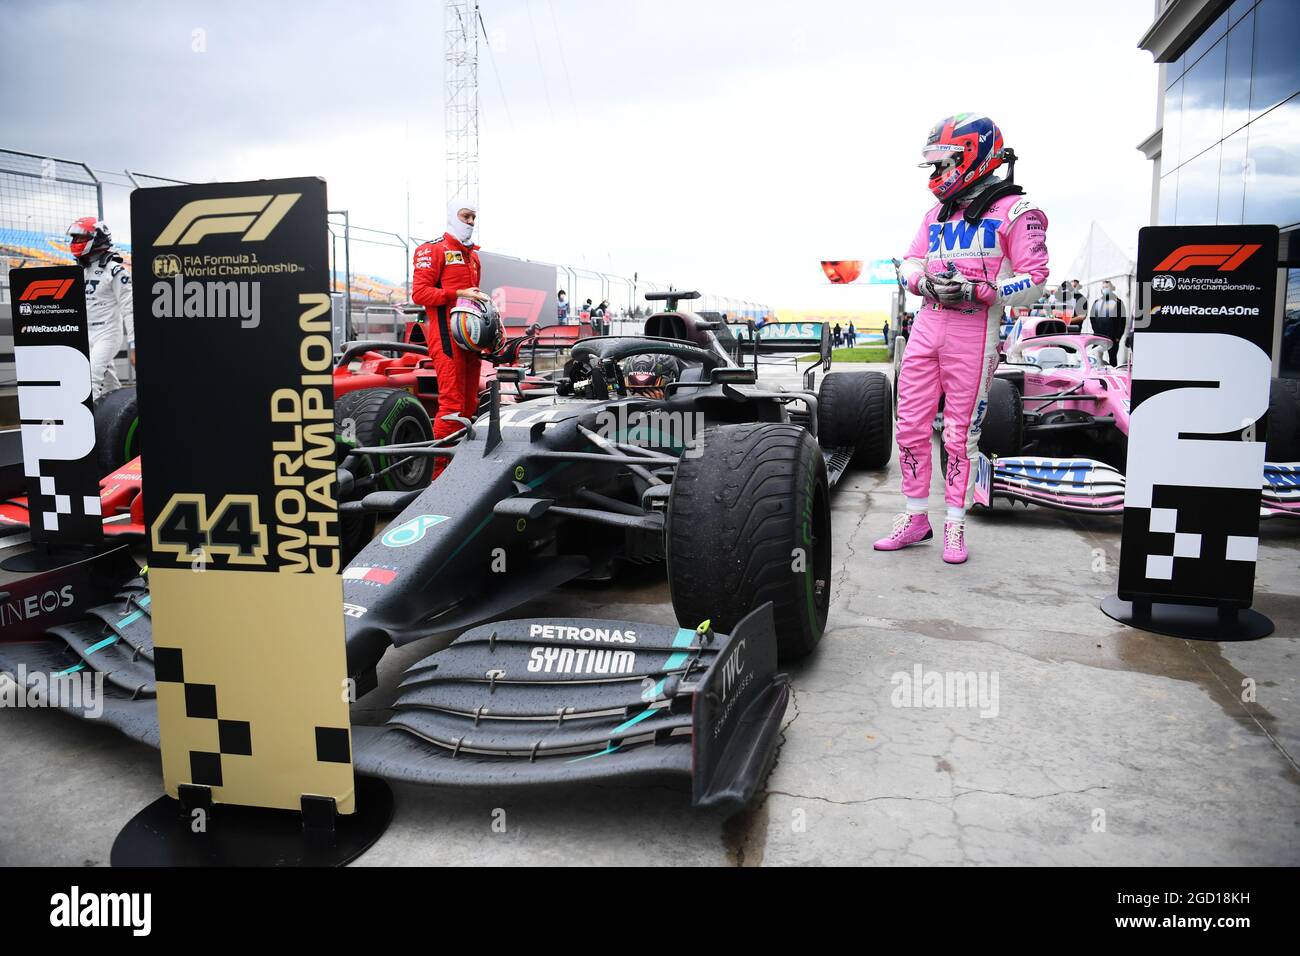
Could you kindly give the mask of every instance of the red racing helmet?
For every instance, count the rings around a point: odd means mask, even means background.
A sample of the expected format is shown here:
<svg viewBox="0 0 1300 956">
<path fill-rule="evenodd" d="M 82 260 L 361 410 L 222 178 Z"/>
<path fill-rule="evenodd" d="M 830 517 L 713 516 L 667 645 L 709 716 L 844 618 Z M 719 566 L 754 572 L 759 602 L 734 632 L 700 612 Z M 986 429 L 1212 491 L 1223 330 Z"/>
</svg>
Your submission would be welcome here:
<svg viewBox="0 0 1300 956">
<path fill-rule="evenodd" d="M 1004 144 L 1002 135 L 996 124 L 988 117 L 969 113 L 960 113 L 943 119 L 932 128 L 923 151 L 923 161 L 919 166 L 933 166 L 928 185 L 931 191 L 939 201 L 946 201 L 987 176 L 1002 165 Z"/>
<path fill-rule="evenodd" d="M 106 251 L 110 248 L 112 243 L 110 231 L 104 222 L 88 215 L 74 221 L 67 231 L 70 240 L 69 247 L 73 257 L 83 262 L 98 253 Z"/>
</svg>

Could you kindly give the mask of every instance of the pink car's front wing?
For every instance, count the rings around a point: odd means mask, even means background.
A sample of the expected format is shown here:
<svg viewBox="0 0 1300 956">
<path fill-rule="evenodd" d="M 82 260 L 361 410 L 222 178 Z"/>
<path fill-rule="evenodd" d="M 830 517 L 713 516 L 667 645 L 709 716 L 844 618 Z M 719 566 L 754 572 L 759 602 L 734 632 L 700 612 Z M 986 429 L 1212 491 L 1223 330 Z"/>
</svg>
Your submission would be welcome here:
<svg viewBox="0 0 1300 956">
<path fill-rule="evenodd" d="M 976 464 L 974 500 L 978 504 L 991 507 L 994 497 L 1078 513 L 1121 514 L 1124 507 L 1125 477 L 1117 469 L 1100 461 L 1084 458 L 1014 457 L 989 459 L 981 454 Z M 1262 484 L 1261 517 L 1283 516 L 1300 519 L 1300 463 L 1266 463 Z"/>
</svg>

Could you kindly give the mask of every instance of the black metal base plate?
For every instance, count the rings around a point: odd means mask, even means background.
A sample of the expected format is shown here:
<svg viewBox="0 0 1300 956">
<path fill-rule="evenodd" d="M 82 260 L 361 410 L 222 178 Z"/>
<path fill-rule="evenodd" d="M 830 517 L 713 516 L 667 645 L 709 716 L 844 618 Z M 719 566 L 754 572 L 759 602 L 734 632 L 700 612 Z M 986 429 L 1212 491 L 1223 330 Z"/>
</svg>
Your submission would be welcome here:
<svg viewBox="0 0 1300 956">
<path fill-rule="evenodd" d="M 11 555 L 0 563 L 0 570 L 16 573 L 38 573 L 63 567 L 86 559 L 108 548 L 88 546 L 84 548 L 66 549 L 48 549 L 40 548 Z M 112 548 L 120 545 L 113 542 Z"/>
<path fill-rule="evenodd" d="M 335 816 L 333 831 L 305 830 L 301 812 L 217 804 L 212 810 L 205 833 L 195 833 L 180 801 L 165 795 L 139 812 L 118 835 L 109 857 L 113 866 L 343 866 L 358 858 L 385 833 L 393 814 L 393 795 L 387 783 L 374 777 L 356 777 L 356 812 L 348 816 Z"/>
<path fill-rule="evenodd" d="M 1194 640 L 1228 642 L 1256 640 L 1274 632 L 1274 623 L 1261 613 L 1249 608 L 1237 609 L 1234 616 L 1221 615 L 1219 608 L 1152 602 L 1149 616 L 1134 613 L 1133 603 L 1112 594 L 1102 601 L 1101 610 L 1112 619 L 1132 627 L 1154 633 Z"/>
</svg>

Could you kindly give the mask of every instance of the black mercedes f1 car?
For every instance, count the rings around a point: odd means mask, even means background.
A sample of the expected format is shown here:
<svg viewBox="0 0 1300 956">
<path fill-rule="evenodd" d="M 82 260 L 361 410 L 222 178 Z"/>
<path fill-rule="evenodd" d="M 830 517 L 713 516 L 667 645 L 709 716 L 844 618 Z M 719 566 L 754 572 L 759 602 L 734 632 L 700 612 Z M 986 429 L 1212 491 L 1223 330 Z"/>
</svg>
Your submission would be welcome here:
<svg viewBox="0 0 1300 956">
<path fill-rule="evenodd" d="M 432 637 L 451 642 L 405 674 L 392 720 L 382 728 L 354 727 L 354 760 L 359 771 L 438 785 L 500 785 L 661 773 L 691 773 L 699 804 L 748 800 L 767 770 L 788 693 L 776 662 L 809 655 L 824 632 L 830 595 L 830 492 L 850 467 L 885 467 L 892 451 L 891 385 L 876 372 L 827 373 L 816 391 L 812 368 L 798 391 L 763 387 L 725 328 L 671 309 L 648 318 L 644 335 L 580 339 L 546 388 L 520 389 L 523 369 L 499 368 L 486 408 L 451 439 L 377 448 L 341 446 L 338 479 L 344 521 L 392 515 L 383 533 L 361 548 L 343 572 L 347 662 L 360 697 L 376 685 L 375 667 L 389 647 Z M 84 621 L 54 628 L 41 644 L 0 644 L 0 669 L 54 672 L 103 672 L 114 700 L 104 717 L 137 739 L 157 744 L 148 581 L 138 578 Z M 627 563 L 664 562 L 679 627 L 582 620 L 502 621 L 513 609 L 567 582 L 609 580 Z M 354 493 L 381 454 L 388 461 L 424 457 L 450 459 L 427 489 Z M 670 359 L 675 373 L 651 389 L 628 379 L 628 360 L 645 356 Z"/>
</svg>

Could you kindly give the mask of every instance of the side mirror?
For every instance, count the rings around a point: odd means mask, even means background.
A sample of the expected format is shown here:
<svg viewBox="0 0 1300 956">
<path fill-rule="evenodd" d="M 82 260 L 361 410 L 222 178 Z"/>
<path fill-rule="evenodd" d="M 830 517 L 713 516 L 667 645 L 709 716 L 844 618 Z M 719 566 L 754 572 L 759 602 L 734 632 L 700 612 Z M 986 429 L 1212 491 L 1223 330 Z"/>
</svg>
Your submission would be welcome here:
<svg viewBox="0 0 1300 956">
<path fill-rule="evenodd" d="M 710 384 L 756 384 L 757 376 L 755 369 L 736 367 L 721 367 L 710 370 Z"/>
</svg>

